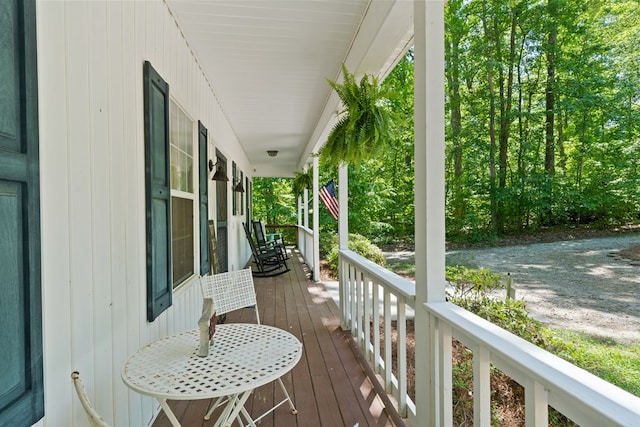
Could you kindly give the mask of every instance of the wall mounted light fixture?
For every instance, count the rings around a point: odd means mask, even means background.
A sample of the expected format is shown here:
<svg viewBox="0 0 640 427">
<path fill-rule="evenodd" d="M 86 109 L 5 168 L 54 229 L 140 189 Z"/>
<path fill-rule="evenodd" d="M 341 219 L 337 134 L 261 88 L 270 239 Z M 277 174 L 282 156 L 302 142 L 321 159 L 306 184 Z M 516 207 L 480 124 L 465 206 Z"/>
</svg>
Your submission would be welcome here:
<svg viewBox="0 0 640 427">
<path fill-rule="evenodd" d="M 209 171 L 213 171 L 215 167 L 215 172 L 212 177 L 213 182 L 214 181 L 229 181 L 228 177 L 226 173 L 226 168 L 224 164 L 219 161 L 214 164 L 212 160 L 210 158 L 209 163 Z"/>
</svg>

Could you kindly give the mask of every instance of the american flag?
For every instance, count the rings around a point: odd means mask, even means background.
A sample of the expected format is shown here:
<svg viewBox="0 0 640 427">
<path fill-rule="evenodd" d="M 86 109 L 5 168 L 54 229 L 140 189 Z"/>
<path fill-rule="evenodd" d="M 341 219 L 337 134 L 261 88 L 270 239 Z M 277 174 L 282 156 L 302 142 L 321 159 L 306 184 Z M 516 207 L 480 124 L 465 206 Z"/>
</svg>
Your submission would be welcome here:
<svg viewBox="0 0 640 427">
<path fill-rule="evenodd" d="M 338 201 L 336 195 L 336 191 L 334 181 L 330 180 L 320 191 L 320 197 L 329 211 L 334 220 L 337 220 L 339 211 L 338 205 Z"/>
</svg>

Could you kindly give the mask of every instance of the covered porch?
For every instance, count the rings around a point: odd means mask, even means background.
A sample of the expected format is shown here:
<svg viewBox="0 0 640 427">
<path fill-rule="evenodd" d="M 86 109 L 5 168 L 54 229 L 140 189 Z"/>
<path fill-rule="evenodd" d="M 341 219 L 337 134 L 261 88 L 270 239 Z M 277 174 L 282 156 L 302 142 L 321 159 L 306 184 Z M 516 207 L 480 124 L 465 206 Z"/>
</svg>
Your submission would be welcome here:
<svg viewBox="0 0 640 427">
<path fill-rule="evenodd" d="M 290 271 L 276 277 L 254 278 L 262 323 L 285 329 L 297 337 L 303 344 L 303 357 L 294 369 L 282 379 L 294 400 L 298 412 L 296 416 L 291 415 L 286 406 L 282 406 L 261 421 L 261 425 L 288 426 L 381 426 L 396 425 L 400 419 L 394 407 L 385 410 L 384 401 L 387 397 L 378 395 L 364 367 L 366 362 L 360 355 L 350 332 L 340 329 L 340 310 L 323 284 L 310 279 L 310 269 L 303 261 L 298 251 L 293 251 L 290 262 Z M 170 405 L 183 426 L 211 426 L 215 421 L 215 415 L 211 421 L 203 421 L 210 400 L 172 401 Z M 253 417 L 257 417 L 267 409 L 270 402 L 279 401 L 281 392 L 277 386 L 270 384 L 255 390 L 246 406 Z M 248 309 L 230 313 L 226 322 L 255 322 L 254 310 Z M 162 411 L 154 422 L 153 427 L 170 427 L 171 423 Z"/>
<path fill-rule="evenodd" d="M 422 408 L 429 407 L 429 415 L 439 419 L 426 425 L 454 425 L 452 409 L 453 339 L 459 341 L 473 353 L 473 381 L 468 384 L 469 393 L 473 398 L 474 425 L 492 426 L 490 370 L 497 369 L 506 373 L 525 389 L 525 405 L 522 425 L 540 426 L 549 424 L 549 408 L 553 408 L 578 424 L 596 426 L 607 425 L 634 426 L 640 418 L 640 401 L 637 397 L 446 301 L 419 305 L 416 301 L 416 284 L 348 250 L 341 250 L 340 279 L 337 289 L 311 279 L 311 268 L 305 263 L 299 249 L 294 249 L 290 271 L 277 277 L 254 278 L 262 322 L 290 331 L 304 344 L 303 357 L 296 367 L 283 378 L 294 399 L 298 412 L 294 418 L 284 406 L 262 420 L 262 425 L 375 426 L 423 425 Z M 214 421 L 202 421 L 210 401 L 170 402 L 183 426 L 210 426 Z M 247 403 L 247 410 L 257 417 L 282 397 L 278 388 L 271 385 L 257 389 Z M 420 389 L 426 385 L 416 373 L 428 369 L 439 392 L 421 398 Z M 253 322 L 253 310 L 241 310 L 228 318 L 227 322 Z M 429 357 L 421 358 L 417 349 L 421 333 L 429 334 Z M 427 321 L 410 334 L 407 320 L 415 315 L 416 323 L 422 310 L 427 314 Z M 152 425 L 159 427 L 171 425 L 161 412 Z M 409 350 L 415 345 L 417 357 Z M 415 336 L 414 344 L 409 344 L 410 336 Z"/>
<path fill-rule="evenodd" d="M 340 307 L 309 276 L 318 266 L 318 216 L 299 224 L 299 245 L 308 269 L 294 259 L 288 274 L 256 281 L 263 322 L 289 330 L 303 342 L 305 355 L 287 379 L 293 390 L 300 424 L 337 426 L 392 425 L 391 415 L 381 408 L 387 393 L 376 396 L 365 372 L 370 365 L 396 403 L 399 414 L 416 426 L 451 426 L 451 338 L 462 340 L 474 353 L 474 425 L 491 426 L 489 370 L 494 366 L 509 373 L 526 388 L 526 426 L 547 426 L 547 406 L 553 406 L 581 425 L 638 425 L 640 400 L 520 340 L 445 301 L 444 252 L 444 0 L 381 1 L 281 2 L 152 1 L 54 2 L 33 0 L 37 46 L 39 116 L 37 122 L 41 199 L 31 211 L 41 211 L 41 253 L 34 251 L 32 278 L 42 277 L 20 306 L 32 295 L 33 319 L 45 327 L 24 328 L 43 349 L 30 359 L 41 374 L 32 388 L 41 407 L 20 425 L 57 426 L 87 425 L 84 413 L 71 389 L 68 372 L 81 371 L 96 407 L 112 426 L 167 425 L 154 400 L 125 388 L 120 373 L 127 358 L 142 346 L 167 335 L 194 328 L 203 302 L 197 276 L 207 272 L 206 228 L 210 219 L 218 226 L 217 234 L 229 271 L 244 266 L 251 255 L 241 225 L 254 218 L 248 202 L 253 177 L 291 177 L 296 172 L 314 166 L 313 196 L 319 190 L 317 152 L 339 115 L 339 102 L 325 82 L 339 77 L 342 63 L 359 75 L 369 72 L 383 78 L 411 45 L 415 50 L 415 201 L 416 283 L 404 280 L 347 250 L 348 178 L 345 167 L 340 172 Z M 159 140 L 158 158 L 169 152 L 169 128 L 192 132 L 175 132 L 176 164 L 192 157 L 185 185 L 151 191 L 150 164 L 162 163 L 168 185 L 169 161 L 152 161 L 145 143 Z M 403 322 L 409 307 L 416 312 L 416 404 L 407 397 L 407 358 Z M 177 403 L 175 408 L 184 425 L 201 425 L 206 402 Z M 160 228 L 146 222 L 159 202 L 167 213 L 176 205 L 175 226 L 165 214 Z M 399 351 L 392 351 L 390 344 L 391 300 L 397 303 Z M 229 181 L 212 182 L 213 168 L 219 163 L 228 166 Z M 277 410 L 270 425 L 292 425 L 290 413 Z M 145 100 L 152 80 L 158 81 L 156 105 Z M 255 394 L 250 409 L 258 407 L 266 389 Z M 386 325 L 382 334 L 370 329 L 370 322 Z M 149 79 L 146 64 L 152 64 L 158 75 Z M 173 278 L 173 263 L 187 269 Z M 151 256 L 155 242 L 165 256 Z M 147 126 L 155 110 L 158 127 Z M 152 201 L 151 194 L 163 195 L 165 202 Z M 317 196 L 310 211 L 318 213 Z M 16 218 L 28 209 L 15 208 Z M 244 181 L 246 193 L 235 190 Z M 392 358 L 399 368 L 392 373 Z M 360 353 L 369 362 L 359 363 Z"/>
</svg>

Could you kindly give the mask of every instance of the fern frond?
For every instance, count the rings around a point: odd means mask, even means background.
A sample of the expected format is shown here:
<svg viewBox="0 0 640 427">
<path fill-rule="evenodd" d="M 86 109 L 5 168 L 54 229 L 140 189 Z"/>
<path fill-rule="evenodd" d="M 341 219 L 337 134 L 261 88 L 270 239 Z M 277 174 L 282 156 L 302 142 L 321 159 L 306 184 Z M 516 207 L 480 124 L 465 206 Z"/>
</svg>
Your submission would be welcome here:
<svg viewBox="0 0 640 427">
<path fill-rule="evenodd" d="M 321 163 L 337 166 L 343 163 L 351 163 L 356 165 L 378 153 L 386 143 L 393 119 L 392 115 L 385 106 L 386 102 L 385 94 L 375 77 L 364 75 L 358 83 L 353 74 L 349 73 L 343 63 L 342 68 L 344 79 L 342 85 L 328 79 L 329 86 L 335 90 L 341 101 L 344 113 L 332 129 L 320 154 Z"/>
</svg>

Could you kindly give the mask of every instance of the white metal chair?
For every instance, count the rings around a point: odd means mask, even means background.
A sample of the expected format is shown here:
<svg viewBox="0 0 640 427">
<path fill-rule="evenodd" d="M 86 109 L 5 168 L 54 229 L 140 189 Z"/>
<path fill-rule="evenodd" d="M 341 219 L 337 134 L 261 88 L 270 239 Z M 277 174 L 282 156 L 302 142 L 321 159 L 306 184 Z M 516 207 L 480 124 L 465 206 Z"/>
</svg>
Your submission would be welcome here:
<svg viewBox="0 0 640 427">
<path fill-rule="evenodd" d="M 109 425 L 98 413 L 93 406 L 86 392 L 78 371 L 71 372 L 71 377 L 79 399 L 85 411 L 90 423 L 92 427 L 109 427 Z"/>
<path fill-rule="evenodd" d="M 217 315 L 222 315 L 240 309 L 253 307 L 256 315 L 256 322 L 260 325 L 260 319 L 251 267 L 246 269 L 222 273 L 211 275 L 201 276 L 200 281 L 203 297 L 205 300 L 210 298 L 213 302 L 213 309 Z M 285 396 L 283 400 L 261 415 L 253 420 L 243 407 L 241 412 L 252 427 L 257 422 L 283 404 L 288 402 L 292 414 L 297 414 L 297 410 L 280 377 L 277 380 Z M 204 419 L 208 421 L 215 409 L 225 403 L 226 399 L 222 398 L 216 401 L 209 409 Z"/>
</svg>

